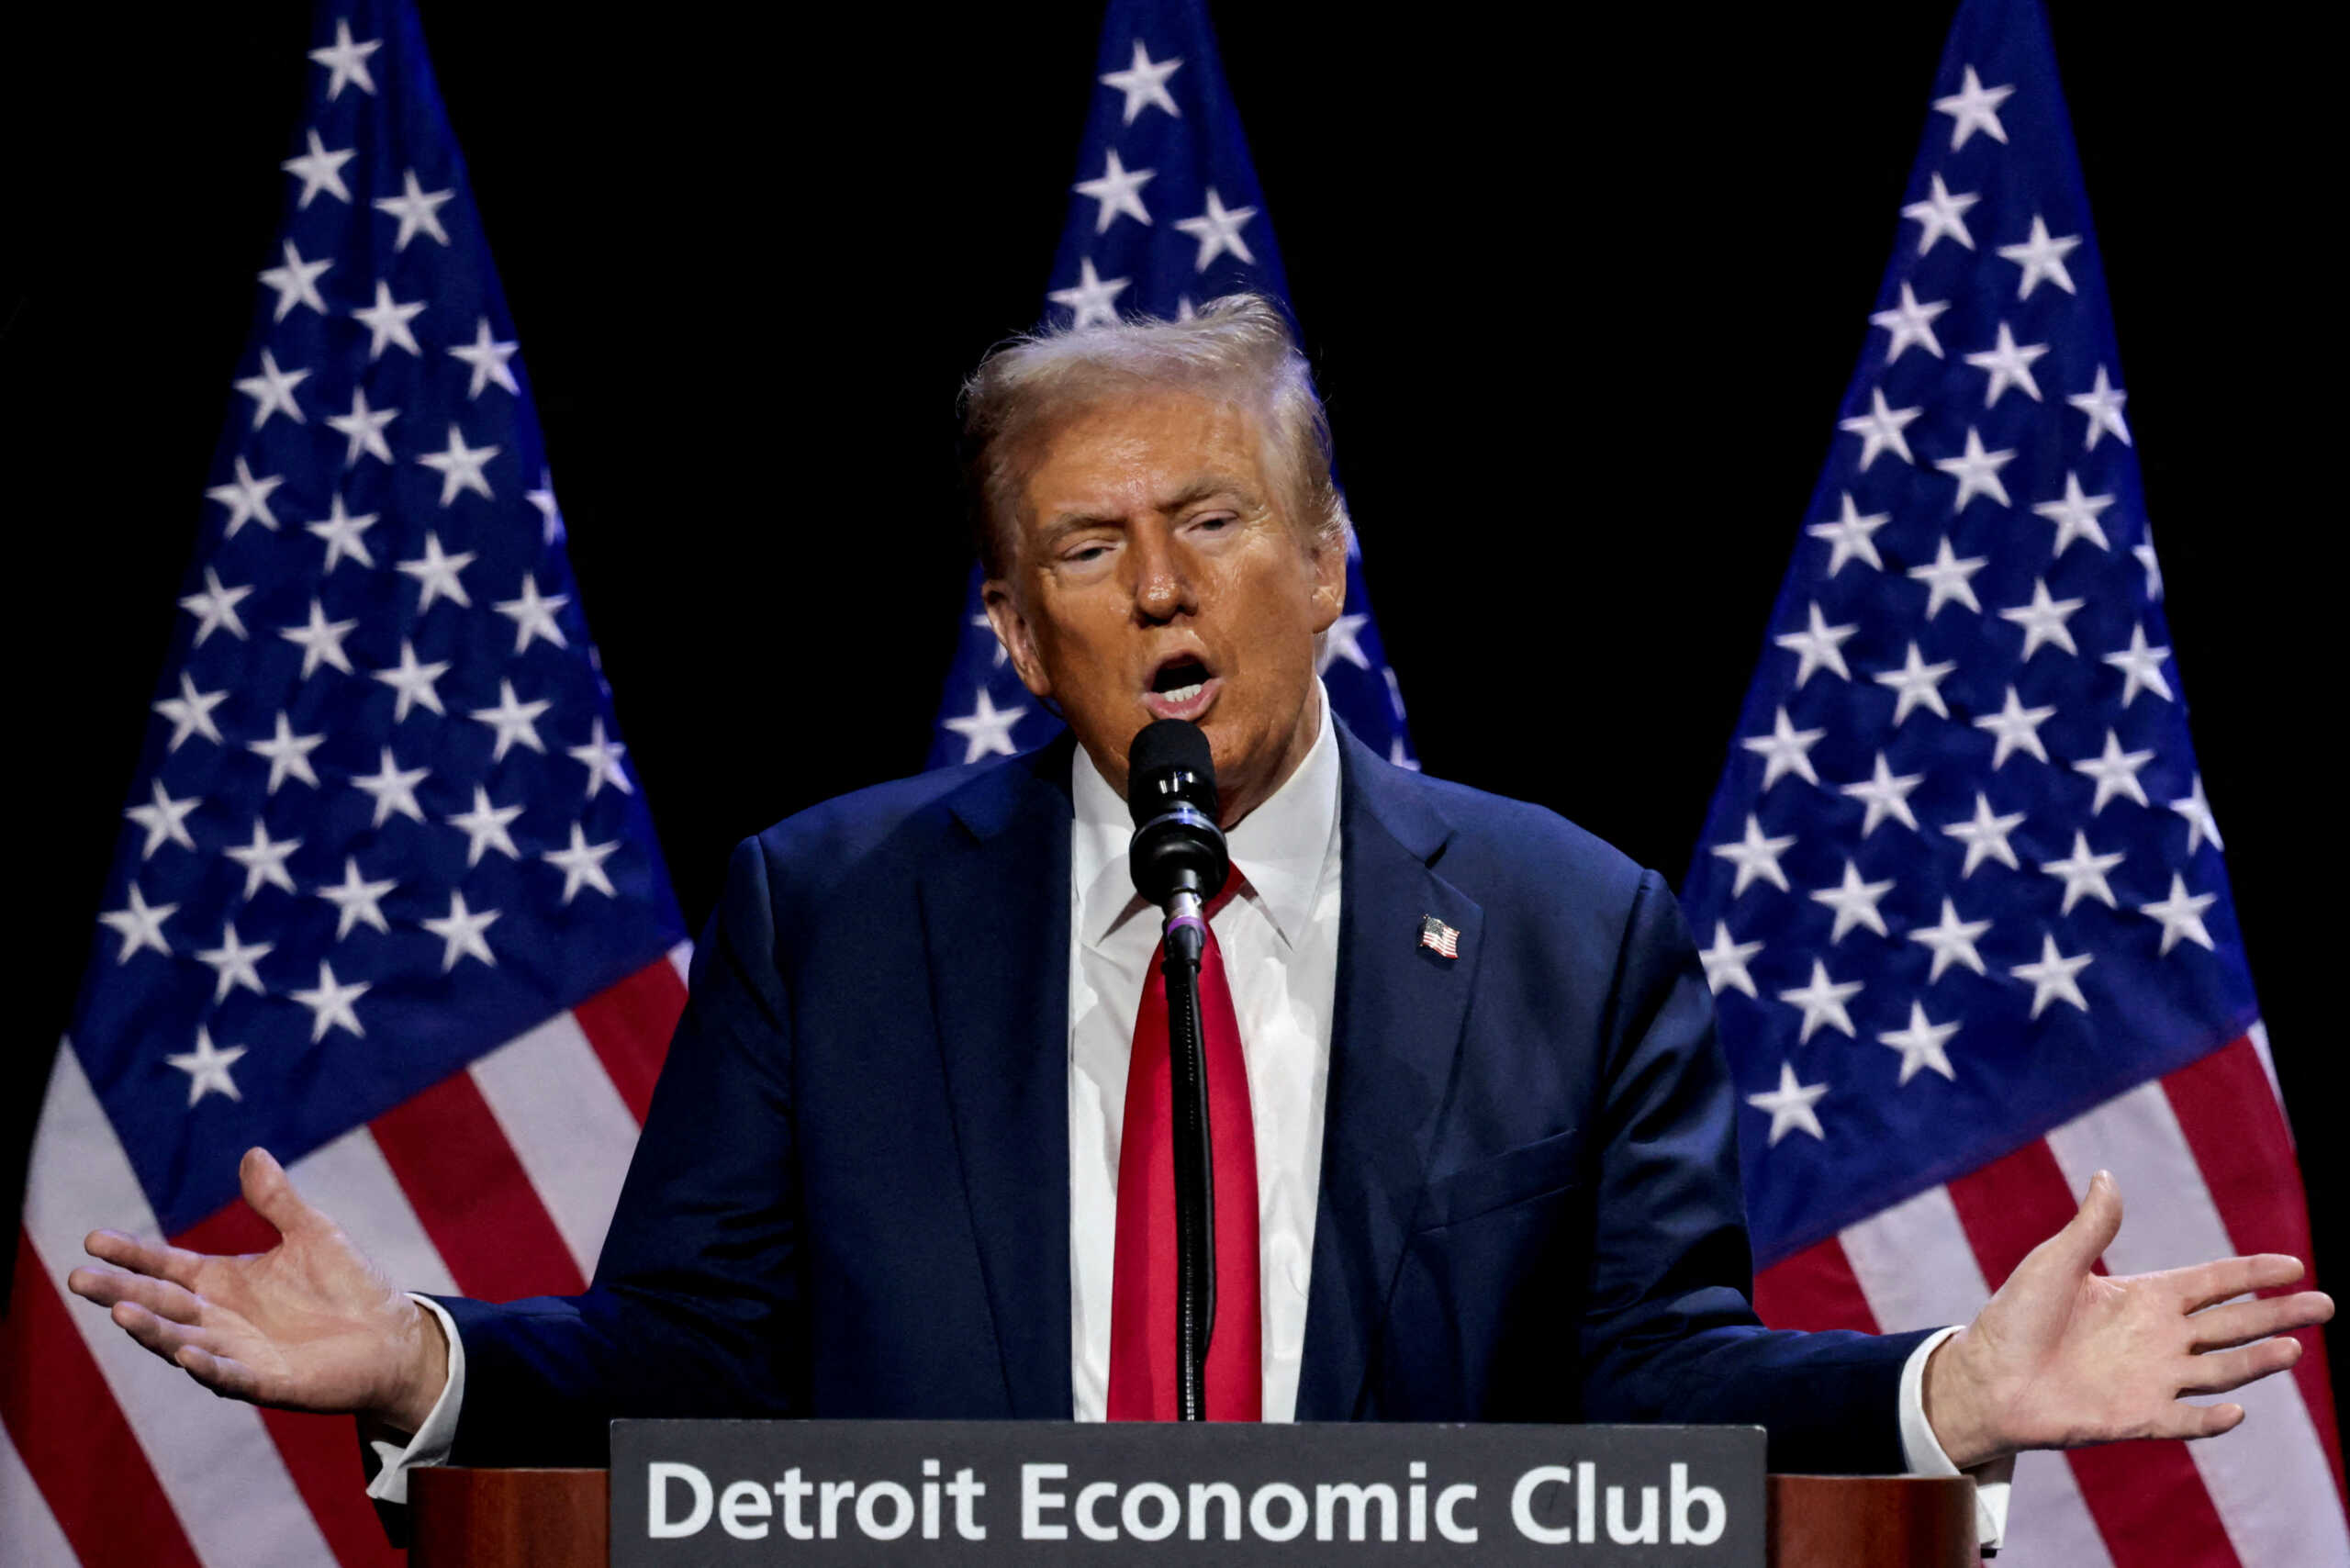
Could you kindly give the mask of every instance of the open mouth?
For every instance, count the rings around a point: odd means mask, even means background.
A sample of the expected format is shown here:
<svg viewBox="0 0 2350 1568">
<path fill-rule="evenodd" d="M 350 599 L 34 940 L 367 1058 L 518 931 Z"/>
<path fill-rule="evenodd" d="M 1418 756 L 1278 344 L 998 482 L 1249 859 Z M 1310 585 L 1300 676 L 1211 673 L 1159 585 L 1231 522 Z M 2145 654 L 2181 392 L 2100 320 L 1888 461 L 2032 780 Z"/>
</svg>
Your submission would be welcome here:
<svg viewBox="0 0 2350 1568">
<path fill-rule="evenodd" d="M 1146 708 L 1156 717 L 1196 720 L 1212 702 L 1221 682 L 1205 662 L 1194 654 L 1178 654 L 1162 662 L 1153 673 L 1144 701 Z"/>
</svg>

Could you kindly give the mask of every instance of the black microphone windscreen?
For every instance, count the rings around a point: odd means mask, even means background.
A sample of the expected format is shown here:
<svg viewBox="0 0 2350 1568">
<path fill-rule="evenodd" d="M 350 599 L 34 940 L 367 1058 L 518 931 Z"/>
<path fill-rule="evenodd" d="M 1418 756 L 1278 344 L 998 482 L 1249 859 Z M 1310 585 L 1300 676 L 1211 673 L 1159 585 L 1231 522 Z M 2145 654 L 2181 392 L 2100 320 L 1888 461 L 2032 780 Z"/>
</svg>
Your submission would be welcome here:
<svg viewBox="0 0 2350 1568">
<path fill-rule="evenodd" d="M 1214 795 L 1214 773 L 1211 745 L 1200 726 L 1185 720 L 1169 719 L 1150 722 L 1136 734 L 1128 752 L 1128 804 L 1137 825 L 1167 809 L 1165 780 L 1174 775 L 1189 775 L 1204 788 L 1205 805 L 1212 816 Z M 1192 796 L 1192 788 L 1180 790 L 1186 798 Z"/>
</svg>

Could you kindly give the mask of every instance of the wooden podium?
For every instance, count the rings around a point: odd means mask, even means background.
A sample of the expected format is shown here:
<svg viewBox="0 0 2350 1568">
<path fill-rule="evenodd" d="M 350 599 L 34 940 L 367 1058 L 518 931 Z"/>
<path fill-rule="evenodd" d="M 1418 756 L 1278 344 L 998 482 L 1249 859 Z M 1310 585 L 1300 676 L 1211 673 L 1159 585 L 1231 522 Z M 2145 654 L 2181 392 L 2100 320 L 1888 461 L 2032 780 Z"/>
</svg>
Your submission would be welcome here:
<svg viewBox="0 0 2350 1568">
<path fill-rule="evenodd" d="M 608 1553 L 609 1472 L 601 1470 L 480 1470 L 437 1468 L 412 1472 L 409 1483 L 415 1519 L 408 1558 L 412 1568 L 605 1568 Z M 1858 1477 L 1774 1474 L 1769 1477 L 1769 1553 L 1773 1568 L 1974 1568 L 1977 1562 L 1973 1483 L 1968 1478 Z"/>
</svg>

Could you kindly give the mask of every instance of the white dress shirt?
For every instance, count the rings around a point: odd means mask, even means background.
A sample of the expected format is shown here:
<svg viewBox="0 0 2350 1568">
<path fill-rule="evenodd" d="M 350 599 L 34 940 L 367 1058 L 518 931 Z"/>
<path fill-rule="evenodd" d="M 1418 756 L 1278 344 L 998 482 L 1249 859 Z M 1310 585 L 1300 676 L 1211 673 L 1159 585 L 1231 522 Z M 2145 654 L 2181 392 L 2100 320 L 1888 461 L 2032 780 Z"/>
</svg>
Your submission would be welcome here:
<svg viewBox="0 0 2350 1568">
<path fill-rule="evenodd" d="M 1226 966 L 1248 1070 L 1259 1182 L 1264 1420 L 1293 1421 L 1305 1327 L 1331 1039 L 1341 894 L 1340 761 L 1326 695 L 1316 684 L 1322 712 L 1316 742 L 1291 778 L 1226 835 L 1244 885 L 1211 922 Z M 1126 855 L 1133 826 L 1127 808 L 1080 747 L 1073 763 L 1069 1019 L 1069 1214 L 1072 1385 L 1077 1420 L 1105 1418 L 1118 1160 L 1133 1028 L 1147 965 L 1160 936 L 1157 912 L 1134 890 Z M 445 1462 L 453 1439 L 464 1379 L 463 1347 L 446 1313 L 422 1296 L 450 1338 L 450 1381 L 421 1428 L 404 1450 L 389 1441 L 373 1444 L 384 1466 L 368 1491 L 384 1501 L 405 1502 L 408 1469 Z M 1903 1366 L 1898 1415 L 1905 1461 L 1913 1474 L 1959 1474 L 1936 1440 L 1922 1407 L 1925 1361 L 1953 1328 L 1921 1342 Z M 2004 1533 L 2011 1460 L 1975 1469 L 1979 1540 L 1995 1549 Z"/>
</svg>

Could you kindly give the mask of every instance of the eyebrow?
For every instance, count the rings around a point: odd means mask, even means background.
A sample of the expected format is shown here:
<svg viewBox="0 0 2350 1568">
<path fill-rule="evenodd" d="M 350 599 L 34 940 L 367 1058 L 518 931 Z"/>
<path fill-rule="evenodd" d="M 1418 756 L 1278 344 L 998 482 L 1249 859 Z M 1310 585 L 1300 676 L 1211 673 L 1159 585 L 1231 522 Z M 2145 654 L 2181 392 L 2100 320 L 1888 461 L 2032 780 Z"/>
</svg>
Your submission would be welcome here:
<svg viewBox="0 0 2350 1568">
<path fill-rule="evenodd" d="M 1156 504 L 1156 510 L 1176 511 L 1217 495 L 1229 495 L 1247 505 L 1258 505 L 1256 494 L 1246 483 L 1232 476 L 1211 472 L 1194 478 L 1171 496 Z M 1119 519 L 1084 511 L 1070 511 L 1056 516 L 1040 532 L 1040 544 L 1049 547 L 1069 534 L 1090 527 L 1119 525 Z"/>
</svg>

